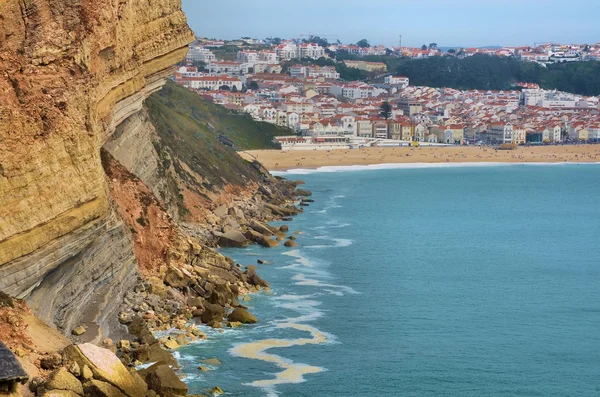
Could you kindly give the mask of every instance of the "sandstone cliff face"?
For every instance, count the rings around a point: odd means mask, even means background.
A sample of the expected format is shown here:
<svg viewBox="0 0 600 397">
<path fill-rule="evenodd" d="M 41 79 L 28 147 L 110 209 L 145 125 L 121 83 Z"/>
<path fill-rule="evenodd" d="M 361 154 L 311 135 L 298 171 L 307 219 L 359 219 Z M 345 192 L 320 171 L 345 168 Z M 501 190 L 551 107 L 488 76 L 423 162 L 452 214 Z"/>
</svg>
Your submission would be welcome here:
<svg viewBox="0 0 600 397">
<path fill-rule="evenodd" d="M 132 248 L 131 234 L 114 208 L 100 159 L 100 149 L 124 120 L 141 109 L 143 101 L 149 94 L 160 88 L 176 63 L 184 57 L 187 45 L 193 38 L 180 7 L 180 0 L 0 0 L 0 167 L 0 289 L 14 296 L 28 298 L 33 309 L 46 320 L 54 323 L 67 332 L 80 321 L 97 322 L 111 314 L 125 291 L 136 282 L 137 268 Z"/>
</svg>

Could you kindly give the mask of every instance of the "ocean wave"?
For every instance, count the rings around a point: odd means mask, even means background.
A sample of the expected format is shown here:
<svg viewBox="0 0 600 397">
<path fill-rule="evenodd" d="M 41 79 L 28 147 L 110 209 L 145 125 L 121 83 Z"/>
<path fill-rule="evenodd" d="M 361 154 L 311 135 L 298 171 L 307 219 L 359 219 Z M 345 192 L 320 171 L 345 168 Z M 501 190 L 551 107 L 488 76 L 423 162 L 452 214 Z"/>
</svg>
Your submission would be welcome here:
<svg viewBox="0 0 600 397">
<path fill-rule="evenodd" d="M 330 173 L 341 172 L 364 171 L 395 169 L 414 169 L 437 168 L 477 167 L 519 166 L 547 166 L 552 165 L 556 166 L 573 165 L 586 165 L 590 164 L 599 165 L 600 162 L 587 162 L 583 163 L 577 162 L 539 162 L 517 163 L 493 162 L 459 162 L 455 163 L 392 163 L 365 165 L 335 166 L 324 166 L 312 169 L 297 168 L 284 171 L 270 171 L 274 175 L 284 175 L 288 174 L 305 175 L 317 173 Z"/>
<path fill-rule="evenodd" d="M 335 248 L 340 248 L 347 247 L 353 244 L 353 241 L 349 239 L 336 238 L 320 237 L 315 237 L 318 239 L 326 239 L 330 240 L 335 243 L 332 245 L 308 245 L 303 248 L 310 249 L 314 249 Z"/>
<path fill-rule="evenodd" d="M 308 286 L 319 287 L 326 289 L 337 289 L 345 291 L 351 294 L 359 294 L 359 292 L 348 286 L 338 285 L 334 284 L 324 283 L 318 280 L 308 278 L 303 274 L 297 274 L 291 278 L 296 281 L 296 285 L 304 286 Z"/>
</svg>

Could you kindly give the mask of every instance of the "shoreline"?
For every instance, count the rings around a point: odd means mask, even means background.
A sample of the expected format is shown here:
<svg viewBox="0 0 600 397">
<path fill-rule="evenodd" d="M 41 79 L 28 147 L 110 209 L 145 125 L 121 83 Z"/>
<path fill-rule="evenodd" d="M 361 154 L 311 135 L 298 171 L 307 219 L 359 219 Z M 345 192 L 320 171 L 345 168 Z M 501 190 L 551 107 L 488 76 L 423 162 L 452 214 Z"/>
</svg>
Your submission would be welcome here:
<svg viewBox="0 0 600 397">
<path fill-rule="evenodd" d="M 600 165 L 600 161 L 596 162 L 466 162 L 444 163 L 439 162 L 435 163 L 385 163 L 358 165 L 328 166 L 322 166 L 302 168 L 274 169 L 270 171 L 273 176 L 285 176 L 289 174 L 298 175 L 317 173 L 352 172 L 361 171 L 371 171 L 391 169 L 424 169 L 439 168 L 494 167 L 507 166 L 505 167 L 516 166 L 551 166 L 574 165 Z"/>
<path fill-rule="evenodd" d="M 247 151 L 239 152 L 240 156 L 249 161 L 257 160 L 263 164 L 269 171 L 284 172 L 292 170 L 314 170 L 325 167 L 346 167 L 385 166 L 389 168 L 393 165 L 422 165 L 427 164 L 441 166 L 457 164 L 525 164 L 600 163 L 600 145 L 588 144 L 579 145 L 531 146 L 519 147 L 515 150 L 498 150 L 485 146 L 410 147 L 379 147 L 355 149 L 295 151 L 283 151 L 274 149 Z"/>
</svg>

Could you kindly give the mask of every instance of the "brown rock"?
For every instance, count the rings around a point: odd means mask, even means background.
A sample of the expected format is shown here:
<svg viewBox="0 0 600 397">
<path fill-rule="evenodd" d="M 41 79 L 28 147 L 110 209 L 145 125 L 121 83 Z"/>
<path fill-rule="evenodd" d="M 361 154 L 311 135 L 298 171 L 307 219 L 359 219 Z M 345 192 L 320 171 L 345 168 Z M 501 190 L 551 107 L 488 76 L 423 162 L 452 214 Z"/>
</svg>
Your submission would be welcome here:
<svg viewBox="0 0 600 397">
<path fill-rule="evenodd" d="M 58 390 L 71 391 L 79 395 L 83 395 L 83 387 L 79 380 L 74 376 L 65 368 L 59 368 L 50 374 L 48 380 L 45 385 L 45 389 L 50 390 Z"/>
<path fill-rule="evenodd" d="M 215 321 L 219 322 L 223 320 L 224 314 L 224 310 L 222 306 L 216 304 L 206 303 L 205 305 L 204 312 L 201 317 L 202 322 L 206 324 Z"/>
<path fill-rule="evenodd" d="M 244 248 L 249 245 L 248 239 L 240 232 L 236 230 L 231 230 L 221 235 L 217 244 L 222 247 Z"/>
<path fill-rule="evenodd" d="M 295 241 L 291 240 L 287 240 L 284 244 L 285 247 L 297 247 L 297 243 Z"/>
<path fill-rule="evenodd" d="M 301 197 L 305 197 L 312 196 L 312 192 L 308 191 L 310 190 L 302 189 L 296 189 L 294 193 L 295 196 Z"/>
<path fill-rule="evenodd" d="M 79 326 L 75 328 L 71 331 L 72 335 L 79 336 L 85 333 L 86 332 L 86 328 L 82 325 Z"/>
<path fill-rule="evenodd" d="M 267 225 L 263 223 L 256 220 L 252 220 L 249 225 L 250 227 L 251 228 L 257 232 L 267 236 L 270 236 L 274 234 L 270 227 Z"/>
<path fill-rule="evenodd" d="M 40 361 L 40 365 L 42 369 L 51 370 L 55 369 L 61 366 L 63 362 L 63 359 L 61 355 L 57 353 L 53 353 L 55 354 L 51 354 L 41 357 Z"/>
<path fill-rule="evenodd" d="M 187 396 L 188 386 L 180 380 L 172 369 L 168 365 L 157 363 L 147 369 L 147 374 L 145 377 L 149 389 L 154 391 L 162 397 L 166 397 Z"/>
<path fill-rule="evenodd" d="M 262 246 L 267 248 L 271 248 L 275 247 L 279 245 L 279 242 L 276 240 L 264 236 L 256 242 Z"/>
<path fill-rule="evenodd" d="M 131 374 L 114 353 L 106 349 L 101 348 L 92 344 L 87 343 L 79 345 L 72 345 L 66 348 L 64 352 L 65 356 L 74 361 L 81 367 L 85 365 L 92 371 L 94 378 L 111 384 L 128 396 L 145 396 L 147 390 L 147 386 L 139 376 Z"/>
<path fill-rule="evenodd" d="M 93 379 L 88 382 L 84 384 L 84 388 L 85 396 L 94 397 L 128 397 L 122 393 L 119 389 L 108 383 Z"/>
<path fill-rule="evenodd" d="M 267 288 L 269 287 L 269 283 L 267 282 L 259 276 L 257 275 L 256 270 L 256 266 L 250 265 L 252 266 L 248 266 L 246 272 L 244 273 L 248 282 L 252 285 L 258 286 L 260 287 Z"/>
<path fill-rule="evenodd" d="M 241 308 L 237 308 L 231 312 L 228 317 L 229 321 L 232 322 L 238 322 L 244 324 L 248 324 L 257 323 L 258 319 L 247 311 L 247 310 Z"/>
<path fill-rule="evenodd" d="M 285 233 L 289 231 L 289 227 L 287 225 L 283 225 L 279 227 L 279 231 L 283 233 Z"/>
<path fill-rule="evenodd" d="M 222 363 L 219 359 L 215 358 L 207 358 L 209 359 L 204 359 L 200 361 L 205 364 L 217 366 L 222 365 Z"/>
</svg>

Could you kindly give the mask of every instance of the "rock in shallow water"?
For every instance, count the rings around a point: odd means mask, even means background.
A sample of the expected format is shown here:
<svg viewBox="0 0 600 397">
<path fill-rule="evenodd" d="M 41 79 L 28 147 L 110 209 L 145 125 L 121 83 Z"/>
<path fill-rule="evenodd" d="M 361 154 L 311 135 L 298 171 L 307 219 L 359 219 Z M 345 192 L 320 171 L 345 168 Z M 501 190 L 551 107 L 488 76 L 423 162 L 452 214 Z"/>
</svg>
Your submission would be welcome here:
<svg viewBox="0 0 600 397">
<path fill-rule="evenodd" d="M 241 308 L 238 308 L 229 314 L 228 318 L 230 322 L 238 322 L 244 324 L 250 324 L 257 323 L 258 319 L 246 310 Z"/>
</svg>

